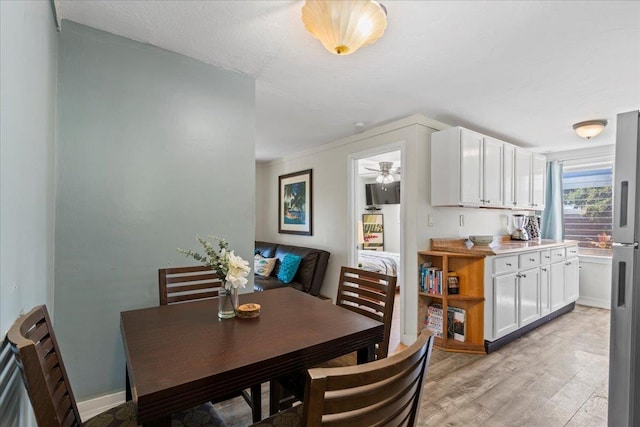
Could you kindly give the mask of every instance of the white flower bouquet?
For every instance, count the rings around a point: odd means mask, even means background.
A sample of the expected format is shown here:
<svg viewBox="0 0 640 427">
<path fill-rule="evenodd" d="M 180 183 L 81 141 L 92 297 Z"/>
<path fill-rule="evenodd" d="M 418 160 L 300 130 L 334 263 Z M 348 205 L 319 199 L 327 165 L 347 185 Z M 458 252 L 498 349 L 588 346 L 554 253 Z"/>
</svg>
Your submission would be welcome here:
<svg viewBox="0 0 640 427">
<path fill-rule="evenodd" d="M 201 262 L 205 265 L 211 266 L 218 276 L 223 282 L 225 288 L 229 291 L 233 289 L 244 288 L 248 281 L 246 278 L 250 271 L 248 262 L 239 256 L 235 255 L 233 250 L 229 250 L 229 245 L 225 240 L 214 236 L 208 236 L 208 238 L 217 241 L 218 250 L 212 243 L 207 240 L 197 236 L 197 240 L 201 243 L 205 251 L 204 255 L 191 250 L 176 249 L 181 253 L 196 260 Z"/>
</svg>

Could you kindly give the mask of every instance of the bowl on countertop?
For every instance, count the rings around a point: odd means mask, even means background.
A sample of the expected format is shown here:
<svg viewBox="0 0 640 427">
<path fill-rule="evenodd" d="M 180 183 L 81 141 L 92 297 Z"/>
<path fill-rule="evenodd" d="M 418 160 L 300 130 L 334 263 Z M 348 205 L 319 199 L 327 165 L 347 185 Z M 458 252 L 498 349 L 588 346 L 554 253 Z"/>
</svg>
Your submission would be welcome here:
<svg viewBox="0 0 640 427">
<path fill-rule="evenodd" d="M 469 236 L 469 240 L 475 244 L 476 245 L 488 245 L 494 240 L 494 236 L 492 235 L 472 235 L 474 236 Z"/>
</svg>

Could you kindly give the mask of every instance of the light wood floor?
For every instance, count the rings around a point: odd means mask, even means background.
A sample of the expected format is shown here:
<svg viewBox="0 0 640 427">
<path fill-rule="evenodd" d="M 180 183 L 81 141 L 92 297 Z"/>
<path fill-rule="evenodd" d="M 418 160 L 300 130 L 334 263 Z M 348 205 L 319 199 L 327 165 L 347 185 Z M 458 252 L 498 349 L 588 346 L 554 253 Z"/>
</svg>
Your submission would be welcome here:
<svg viewBox="0 0 640 427">
<path fill-rule="evenodd" d="M 565 426 L 607 426 L 609 310 L 577 306 L 574 311 L 562 316 L 487 356 L 445 352 L 434 349 L 425 386 L 418 426 L 538 426 L 542 427 Z M 216 405 L 230 427 L 251 425 L 251 416 L 247 405 L 239 398 Z M 268 414 L 268 387 L 263 385 L 263 414 Z M 391 338 L 399 337 L 399 322 L 394 321 L 396 326 Z"/>
</svg>

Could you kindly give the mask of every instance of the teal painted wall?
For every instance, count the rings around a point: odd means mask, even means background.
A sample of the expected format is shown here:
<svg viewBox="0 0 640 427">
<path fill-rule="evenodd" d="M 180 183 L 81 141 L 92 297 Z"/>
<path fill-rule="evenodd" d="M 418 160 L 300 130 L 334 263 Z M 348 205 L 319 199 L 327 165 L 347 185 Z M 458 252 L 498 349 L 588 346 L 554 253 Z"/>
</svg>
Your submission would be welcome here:
<svg viewBox="0 0 640 427">
<path fill-rule="evenodd" d="M 158 305 L 157 269 L 167 266 L 196 264 L 175 251 L 177 247 L 200 249 L 194 236 L 212 234 L 226 238 L 239 255 L 246 259 L 253 257 L 255 201 L 254 81 L 251 77 L 220 69 L 177 54 L 67 21 L 63 21 L 59 50 L 59 62 L 55 264 L 56 329 L 76 397 L 80 400 L 124 389 L 125 362 L 119 324 L 121 311 Z"/>
<path fill-rule="evenodd" d="M 0 341 L 23 309 L 27 311 L 36 305 L 46 303 L 51 311 L 53 302 L 54 240 L 54 180 L 55 120 L 58 37 L 49 1 L 32 2 L 0 1 L 0 263 Z M 0 362 L 0 382 L 7 387 L 0 390 L 0 425 L 30 425 L 29 410 L 24 410 L 20 419 L 21 407 L 28 408 L 28 401 L 23 398 L 21 382 L 18 375 L 8 385 L 3 382 L 9 379 L 7 357 L 4 363 Z"/>
</svg>

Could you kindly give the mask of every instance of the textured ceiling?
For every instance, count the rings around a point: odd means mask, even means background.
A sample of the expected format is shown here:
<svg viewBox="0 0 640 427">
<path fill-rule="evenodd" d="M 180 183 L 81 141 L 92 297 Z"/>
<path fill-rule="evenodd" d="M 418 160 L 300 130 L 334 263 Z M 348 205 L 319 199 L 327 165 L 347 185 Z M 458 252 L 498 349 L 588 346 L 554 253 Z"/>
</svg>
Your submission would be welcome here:
<svg viewBox="0 0 640 427">
<path fill-rule="evenodd" d="M 304 30 L 300 17 L 302 1 L 103 1 L 55 0 L 59 17 L 174 51 L 216 66 L 248 74 L 256 78 L 256 158 L 260 161 L 282 157 L 356 133 L 354 122 L 364 122 L 366 129 L 416 113 L 453 125 L 461 125 L 540 152 L 553 152 L 615 143 L 615 114 L 640 108 L 640 2 L 624 1 L 554 1 L 385 1 L 389 24 L 384 36 L 375 44 L 343 57 L 330 54 Z M 611 123 L 601 135 L 588 142 L 574 135 L 571 124 L 594 118 L 607 118 Z"/>
</svg>

